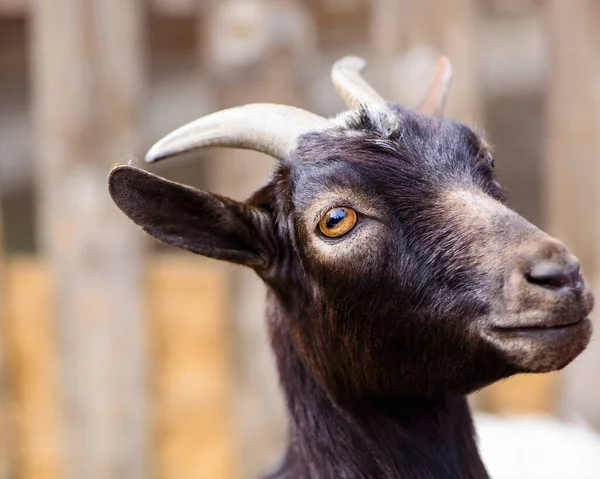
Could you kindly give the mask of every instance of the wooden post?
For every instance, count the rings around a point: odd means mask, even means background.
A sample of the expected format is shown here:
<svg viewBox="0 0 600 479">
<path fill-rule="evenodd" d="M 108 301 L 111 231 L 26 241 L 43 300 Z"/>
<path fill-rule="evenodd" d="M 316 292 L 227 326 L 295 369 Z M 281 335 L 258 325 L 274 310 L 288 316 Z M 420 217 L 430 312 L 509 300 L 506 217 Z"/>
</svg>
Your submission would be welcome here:
<svg viewBox="0 0 600 479">
<path fill-rule="evenodd" d="M 14 16 L 26 14 L 29 1 L 27 0 L 0 0 L 0 15 Z"/>
<path fill-rule="evenodd" d="M 60 360 L 60 373 L 68 479 L 147 478 L 147 421 L 145 363 L 145 345 L 140 304 L 140 236 L 138 231 L 114 206 L 106 190 L 106 176 L 111 163 L 127 160 L 127 156 L 138 149 L 143 83 L 142 0 L 32 0 L 32 80 L 38 143 L 37 148 L 38 214 L 41 245 L 51 267 L 56 294 L 56 321 Z"/>
<path fill-rule="evenodd" d="M 11 413 L 12 407 L 12 396 L 9 387 L 5 353 L 6 347 L 6 269 L 2 206 L 2 191 L 0 188 L 0 479 L 9 479 L 12 475 L 12 451 L 10 438 L 13 433 Z"/>
<path fill-rule="evenodd" d="M 448 117 L 457 119 L 471 125 L 481 118 L 481 109 L 479 77 L 475 51 L 476 46 L 475 29 L 475 0 L 432 0 L 425 2 L 418 0 L 377 0 L 373 6 L 371 26 L 371 44 L 376 67 L 380 77 L 384 79 L 384 91 L 388 94 L 391 101 L 398 101 L 412 108 L 421 99 L 430 81 L 437 55 L 446 55 L 452 60 L 454 76 L 446 111 Z"/>
<path fill-rule="evenodd" d="M 407 5 L 407 0 L 373 0 L 371 9 L 369 32 L 371 51 L 370 66 L 373 70 L 374 74 L 380 81 L 380 90 L 382 95 L 390 101 L 402 102 L 403 98 L 391 97 L 398 93 L 397 88 L 393 86 L 396 82 L 391 73 L 391 68 L 401 53 L 400 36 L 405 23 L 402 16 L 406 13 Z"/>
<path fill-rule="evenodd" d="M 63 479 L 65 473 L 62 442 L 60 435 L 60 413 L 57 362 L 57 348 L 53 333 L 53 284 L 48 265 L 37 258 L 12 258 L 6 265 L 6 348 L 14 402 L 11 410 L 15 433 L 11 439 L 11 449 L 15 456 L 14 477 L 21 479 Z"/>
<path fill-rule="evenodd" d="M 148 1 L 156 12 L 163 15 L 174 16 L 186 16 L 194 13 L 197 4 L 196 0 L 148 0 Z"/>
<path fill-rule="evenodd" d="M 153 258 L 146 273 L 146 290 L 149 318 L 151 324 L 154 403 L 154 422 L 156 426 L 155 477 L 162 479 L 203 478 L 235 479 L 238 466 L 234 452 L 235 446 L 232 407 L 234 400 L 231 362 L 229 329 L 225 318 L 228 305 L 226 278 L 221 265 L 199 257 L 193 258 L 184 254 L 171 254 Z"/>
<path fill-rule="evenodd" d="M 314 54 L 314 40 L 308 13 L 295 1 L 218 0 L 211 2 L 203 15 L 199 15 L 199 26 L 203 34 L 200 39 L 201 69 L 209 73 L 215 100 L 214 110 L 254 102 L 272 102 L 302 106 L 301 89 L 309 74 L 310 57 Z M 285 426 L 285 411 L 265 326 L 265 288 L 253 272 L 237 267 L 229 268 L 231 283 L 230 290 L 234 292 L 231 330 L 236 354 L 236 400 L 238 441 L 241 453 L 241 469 L 244 477 L 256 477 L 266 470 L 282 452 L 286 443 Z M 211 178 L 210 187 L 219 193 L 243 200 L 256 189 L 265 184 L 275 166 L 275 160 L 254 152 L 228 150 L 211 152 L 208 167 Z"/>
<path fill-rule="evenodd" d="M 548 75 L 547 120 L 547 154 L 544 203 L 547 229 L 552 234 L 563 240 L 581 261 L 583 273 L 593 288 L 597 299 L 600 295 L 600 218 L 598 214 L 600 203 L 600 95 L 596 53 L 598 44 L 593 32 L 594 20 L 600 19 L 593 0 L 576 0 L 569 2 L 550 0 L 547 7 L 551 62 Z M 566 416 L 587 419 L 600 428 L 600 373 L 598 367 L 600 363 L 600 342 L 596 339 L 580 357 L 563 372 L 560 396 L 560 411 Z M 596 330 L 600 324 L 597 319 L 599 315 L 597 309 L 593 316 Z"/>
</svg>

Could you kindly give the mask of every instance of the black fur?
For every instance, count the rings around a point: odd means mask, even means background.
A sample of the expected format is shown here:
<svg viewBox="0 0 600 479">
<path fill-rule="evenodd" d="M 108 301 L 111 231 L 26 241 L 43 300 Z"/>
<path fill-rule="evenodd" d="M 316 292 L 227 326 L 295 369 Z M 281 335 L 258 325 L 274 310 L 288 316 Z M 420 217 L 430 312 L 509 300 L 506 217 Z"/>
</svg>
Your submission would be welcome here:
<svg viewBox="0 0 600 479">
<path fill-rule="evenodd" d="M 296 153 L 282 161 L 271 181 L 244 204 L 172 183 L 133 167 L 119 166 L 111 173 L 110 191 L 119 207 L 150 234 L 163 241 L 205 255 L 250 266 L 263 278 L 269 289 L 268 325 L 291 420 L 291 436 L 285 463 L 274 478 L 483 478 L 488 477 L 477 453 L 472 422 L 464 395 L 515 372 L 557 369 L 571 361 L 589 341 L 589 325 L 555 342 L 557 353 L 537 368 L 538 348 L 510 340 L 489 341 L 487 334 L 498 324 L 500 297 L 512 298 L 506 280 L 523 264 L 522 246 L 547 240 L 543 234 L 505 206 L 503 195 L 493 175 L 489 152 L 483 141 L 466 126 L 450 121 L 426 118 L 392 104 L 390 112 L 363 109 L 338 119 L 338 127 L 301 136 Z M 335 205 L 354 208 L 360 217 L 356 227 L 346 236 L 334 240 L 319 235 L 314 217 L 306 217 L 323 194 L 332 196 Z M 448 204 L 448 193 L 465 190 L 498 206 L 498 213 L 482 220 L 465 208 L 463 212 Z M 584 317 L 592 306 L 583 281 L 570 293 L 571 303 L 559 314 Z M 537 305 L 549 291 L 534 291 L 518 270 L 529 303 Z M 566 256 L 557 242 L 547 247 L 548 255 Z"/>
</svg>

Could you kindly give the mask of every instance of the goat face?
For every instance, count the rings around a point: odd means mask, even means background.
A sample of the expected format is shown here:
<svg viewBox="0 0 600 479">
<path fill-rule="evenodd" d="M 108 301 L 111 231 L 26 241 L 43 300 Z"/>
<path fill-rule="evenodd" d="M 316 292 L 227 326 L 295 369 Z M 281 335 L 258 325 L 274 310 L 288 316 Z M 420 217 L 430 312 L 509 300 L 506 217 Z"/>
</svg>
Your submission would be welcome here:
<svg viewBox="0 0 600 479">
<path fill-rule="evenodd" d="M 582 351 L 590 339 L 589 315 L 593 300 L 587 284 L 580 276 L 577 261 L 561 243 L 545 234 L 506 206 L 499 184 L 494 180 L 492 158 L 485 144 L 468 127 L 449 121 L 427 118 L 396 106 L 394 119 L 363 111 L 343 119 L 345 127 L 304 137 L 294 159 L 284 165 L 273 184 L 277 196 L 291 199 L 288 209 L 276 211 L 281 223 L 294 225 L 279 241 L 279 250 L 296 259 L 291 269 L 304 271 L 300 276 L 276 269 L 275 284 L 292 277 L 301 278 L 288 291 L 304 290 L 292 328 L 300 349 L 323 384 L 339 398 L 360 396 L 387 397 L 403 394 L 432 394 L 443 391 L 468 392 L 514 372 L 544 372 L 564 367 Z M 327 230 L 327 223 L 342 230 L 341 236 Z M 315 308 L 307 314 L 306 305 Z"/>
<path fill-rule="evenodd" d="M 340 402 L 386 399 L 445 392 L 466 393 L 517 372 L 544 372 L 564 367 L 585 348 L 592 332 L 588 316 L 593 302 L 588 286 L 579 274 L 578 262 L 567 249 L 508 208 L 493 175 L 491 157 L 484 142 L 464 125 L 413 112 L 382 101 L 364 82 L 348 62 L 333 77 L 352 110 L 332 121 L 277 105 L 253 105 L 225 111 L 182 128 L 157 145 L 149 154 L 151 160 L 206 145 L 249 147 L 279 157 L 282 161 L 271 182 L 245 204 L 171 182 L 126 164 L 113 168 L 109 182 L 110 191 L 117 205 L 148 233 L 165 242 L 201 254 L 250 266 L 266 281 L 285 319 L 270 326 L 289 330 L 297 352 L 330 396 Z M 285 136 L 272 125 L 287 125 Z M 435 81 L 432 92 L 443 91 Z M 429 98 L 424 105 L 440 104 Z"/>
</svg>

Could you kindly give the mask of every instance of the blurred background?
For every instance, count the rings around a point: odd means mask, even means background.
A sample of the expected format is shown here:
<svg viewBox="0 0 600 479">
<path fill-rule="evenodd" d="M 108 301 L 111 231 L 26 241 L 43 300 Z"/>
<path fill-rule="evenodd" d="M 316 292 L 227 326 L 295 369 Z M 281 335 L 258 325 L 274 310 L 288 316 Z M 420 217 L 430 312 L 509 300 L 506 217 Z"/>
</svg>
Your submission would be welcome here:
<svg viewBox="0 0 600 479">
<path fill-rule="evenodd" d="M 600 294 L 600 98 L 598 94 L 600 4 L 593 0 L 63 0 L 0 0 L 0 236 L 0 472 L 0 479 L 123 479 L 252 478 L 276 463 L 286 441 L 286 420 L 263 322 L 264 288 L 251 272 L 161 247 L 144 236 L 111 204 L 105 181 L 111 164 L 142 156 L 152 143 L 179 125 L 214 110 L 250 102 L 282 102 L 330 116 L 344 109 L 328 78 L 332 62 L 348 53 L 369 59 L 367 78 L 389 99 L 414 107 L 426 88 L 438 53 L 449 55 L 455 75 L 446 113 L 482 131 L 495 149 L 496 168 L 514 209 L 565 242 L 582 261 L 588 282 Z M 517 377 L 483 390 L 471 399 L 478 410 L 496 413 L 550 414 L 600 427 L 600 343 L 596 340 L 576 362 L 559 374 Z M 150 167 L 168 178 L 241 199 L 266 182 L 274 160 L 255 153 L 213 149 Z"/>
</svg>

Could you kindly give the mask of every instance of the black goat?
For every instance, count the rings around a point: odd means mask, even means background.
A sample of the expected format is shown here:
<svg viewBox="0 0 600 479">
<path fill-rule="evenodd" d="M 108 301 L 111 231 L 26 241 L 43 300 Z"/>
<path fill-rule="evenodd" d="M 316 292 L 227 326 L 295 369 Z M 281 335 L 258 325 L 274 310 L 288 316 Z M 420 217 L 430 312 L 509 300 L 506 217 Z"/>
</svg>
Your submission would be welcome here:
<svg viewBox="0 0 600 479">
<path fill-rule="evenodd" d="M 439 118 L 450 76 L 449 62 L 441 59 L 429 94 L 417 113 L 384 100 L 360 77 L 363 61 L 349 56 L 335 64 L 332 74 L 333 82 L 351 110 L 331 120 L 292 107 L 277 105 L 249 105 L 215 113 L 174 131 L 150 150 L 147 159 L 153 161 L 192 149 L 211 146 L 249 148 L 273 155 L 281 161 L 270 182 L 244 203 L 178 184 L 128 165 L 115 165 L 109 176 L 109 192 L 121 210 L 153 237 L 192 252 L 252 267 L 268 286 L 268 324 L 291 420 L 291 437 L 284 465 L 274 478 L 487 478 L 478 454 L 465 394 L 519 372 L 546 372 L 564 367 L 586 347 L 592 331 L 588 315 L 594 302 L 577 261 L 561 243 L 545 234 L 506 206 L 500 187 L 494 179 L 492 157 L 485 143 L 467 126 Z"/>
</svg>

